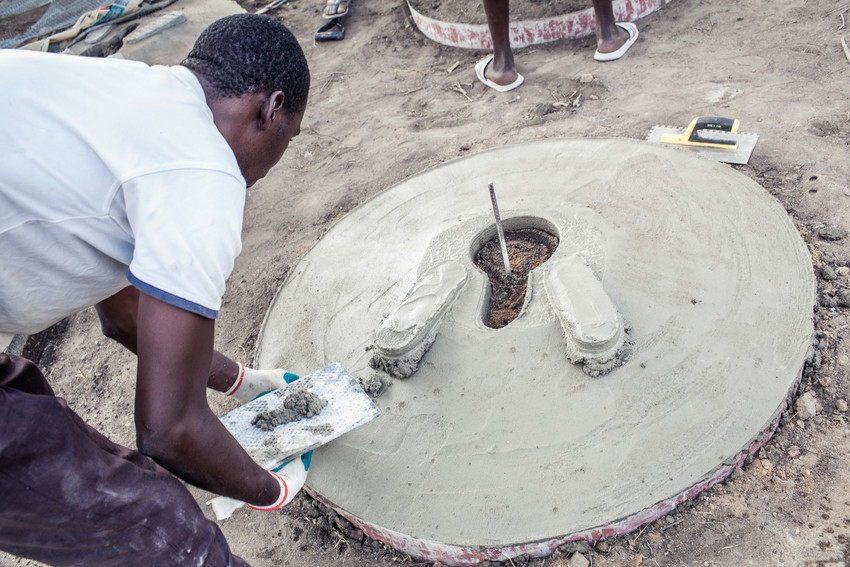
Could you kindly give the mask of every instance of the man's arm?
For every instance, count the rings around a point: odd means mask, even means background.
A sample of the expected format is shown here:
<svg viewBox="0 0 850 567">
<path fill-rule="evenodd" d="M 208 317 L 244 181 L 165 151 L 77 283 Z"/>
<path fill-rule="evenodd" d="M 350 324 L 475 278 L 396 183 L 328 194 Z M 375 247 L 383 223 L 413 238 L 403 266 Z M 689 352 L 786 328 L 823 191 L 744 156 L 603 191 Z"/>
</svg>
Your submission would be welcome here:
<svg viewBox="0 0 850 567">
<path fill-rule="evenodd" d="M 132 286 L 128 286 L 119 292 L 96 305 L 96 310 L 100 319 L 102 331 L 104 335 L 120 343 L 134 353 L 137 353 L 137 334 L 140 291 Z M 234 383 L 238 376 L 239 370 L 237 363 L 217 351 L 214 351 L 208 379 L 207 387 L 222 392 L 227 392 Z"/>
<path fill-rule="evenodd" d="M 252 460 L 209 408 L 206 399 L 206 389 L 214 356 L 214 321 L 173 306 L 141 292 L 138 296 L 137 329 L 135 344 L 138 362 L 135 416 L 138 449 L 177 476 L 205 490 L 261 506 L 274 503 L 280 493 L 280 485 L 276 479 Z"/>
</svg>

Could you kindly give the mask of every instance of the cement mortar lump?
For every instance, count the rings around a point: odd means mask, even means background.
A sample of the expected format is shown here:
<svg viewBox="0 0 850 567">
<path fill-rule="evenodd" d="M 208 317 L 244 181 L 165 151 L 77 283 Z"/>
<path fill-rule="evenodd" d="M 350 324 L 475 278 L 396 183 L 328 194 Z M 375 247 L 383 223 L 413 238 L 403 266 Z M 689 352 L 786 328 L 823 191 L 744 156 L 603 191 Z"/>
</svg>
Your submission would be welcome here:
<svg viewBox="0 0 850 567">
<path fill-rule="evenodd" d="M 288 395 L 281 406 L 275 409 L 261 412 L 256 415 L 251 423 L 257 427 L 266 431 L 272 431 L 277 426 L 318 415 L 328 402 L 307 390 L 296 390 Z"/>
<path fill-rule="evenodd" d="M 497 548 L 577 534 L 591 539 L 607 532 L 592 530 L 636 516 L 714 476 L 775 423 L 798 379 L 811 337 L 814 278 L 808 251 L 784 210 L 761 187 L 733 169 L 682 150 L 639 141 L 551 139 L 496 148 L 440 165 L 410 178 L 368 200 L 333 226 L 292 268 L 270 308 L 259 337 L 255 363 L 258 367 L 315 368 L 337 360 L 361 380 L 376 374 L 369 364 L 379 329 L 432 267 L 455 261 L 467 273 L 415 372 L 403 381 L 385 376 L 390 385 L 376 401 L 383 416 L 318 449 L 307 483 L 311 491 L 366 526 L 381 527 L 394 546 L 421 558 L 436 544 L 470 550 Z M 556 254 L 531 272 L 525 304 L 518 318 L 499 330 L 484 325 L 488 278 L 472 264 L 472 255 L 495 231 L 487 186 L 494 183 L 506 229 L 535 226 L 559 237 Z M 560 317 L 546 288 L 549 264 L 588 271 L 565 284 L 592 285 L 597 308 L 574 320 Z M 621 337 L 630 354 L 604 376 L 591 377 L 572 359 L 565 328 L 602 353 Z"/>
</svg>

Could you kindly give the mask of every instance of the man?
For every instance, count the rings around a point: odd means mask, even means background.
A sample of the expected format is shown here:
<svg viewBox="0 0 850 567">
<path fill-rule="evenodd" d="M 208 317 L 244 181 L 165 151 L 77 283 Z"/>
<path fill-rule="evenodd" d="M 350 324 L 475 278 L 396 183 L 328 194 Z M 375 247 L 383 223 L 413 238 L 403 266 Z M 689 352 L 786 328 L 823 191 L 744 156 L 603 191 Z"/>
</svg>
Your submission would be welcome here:
<svg viewBox="0 0 850 567">
<path fill-rule="evenodd" d="M 218 20 L 203 32 L 181 67 L 148 66 L 137 62 L 7 50 L 0 51 L 0 76 L 5 78 L 0 98 L 0 333 L 34 333 L 86 306 L 96 305 L 104 333 L 138 354 L 135 415 L 138 453 L 114 444 L 88 426 L 56 396 L 36 366 L 22 358 L 0 353 L 0 550 L 55 565 L 246 565 L 231 553 L 219 528 L 207 519 L 178 478 L 206 490 L 246 502 L 257 509 L 272 510 L 290 501 L 303 484 L 309 459 L 297 459 L 275 474 L 256 465 L 206 405 L 206 386 L 237 396 L 243 402 L 286 383 L 282 372 L 246 369 L 213 350 L 214 326 L 226 280 L 241 247 L 241 227 L 246 188 L 265 176 L 300 130 L 309 88 L 309 71 L 300 46 L 286 27 L 269 17 L 243 14 Z"/>
<path fill-rule="evenodd" d="M 514 89 L 521 85 L 524 79 L 516 70 L 513 55 L 510 45 L 509 22 L 509 0 L 482 0 L 495 52 L 481 60 L 475 66 L 476 76 L 485 85 L 500 92 L 506 92 Z M 613 61 L 623 56 L 636 40 L 639 34 L 637 27 L 631 23 L 616 22 L 613 10 L 612 0 L 593 0 L 597 46 L 594 59 L 598 61 Z"/>
</svg>

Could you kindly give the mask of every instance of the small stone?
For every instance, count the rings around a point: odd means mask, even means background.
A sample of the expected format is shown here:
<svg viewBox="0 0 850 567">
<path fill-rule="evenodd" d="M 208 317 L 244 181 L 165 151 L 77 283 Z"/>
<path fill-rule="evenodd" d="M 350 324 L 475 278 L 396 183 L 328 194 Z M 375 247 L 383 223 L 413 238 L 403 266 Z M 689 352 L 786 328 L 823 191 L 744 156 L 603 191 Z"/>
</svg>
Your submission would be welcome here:
<svg viewBox="0 0 850 567">
<path fill-rule="evenodd" d="M 358 528 L 351 530 L 349 534 L 350 537 L 355 540 L 358 541 L 362 542 L 365 536 L 362 530 Z M 436 567 L 436 563 L 435 566 Z"/>
<path fill-rule="evenodd" d="M 309 506 L 305 506 L 305 512 L 308 517 L 315 519 L 323 516 L 323 511 L 313 504 Z"/>
<path fill-rule="evenodd" d="M 823 307 L 828 308 L 836 307 L 838 303 L 837 298 L 829 295 L 825 293 L 819 294 L 818 301 L 819 305 Z"/>
<path fill-rule="evenodd" d="M 544 116 L 552 113 L 557 112 L 558 108 L 552 104 L 548 103 L 539 103 L 534 106 L 529 114 L 532 117 L 540 116 Z"/>
<path fill-rule="evenodd" d="M 576 541 L 571 541 L 560 545 L 558 549 L 563 553 L 572 553 L 587 554 L 590 550 L 590 546 L 587 541 L 581 540 Z"/>
<path fill-rule="evenodd" d="M 570 567 L 589 567 L 590 563 L 587 558 L 583 555 L 579 553 L 574 553 L 570 558 L 569 563 Z"/>
<path fill-rule="evenodd" d="M 850 290 L 846 289 L 840 289 L 836 295 L 837 307 L 850 307 Z"/>
<path fill-rule="evenodd" d="M 601 553 L 606 554 L 610 552 L 610 546 L 607 541 L 600 541 L 596 546 L 596 550 L 600 552 Z"/>
<path fill-rule="evenodd" d="M 821 278 L 827 281 L 833 281 L 839 278 L 835 270 L 831 266 L 825 265 L 820 268 L 820 272 Z"/>
<path fill-rule="evenodd" d="M 818 231 L 818 234 L 822 239 L 832 241 L 836 241 L 844 239 L 848 235 L 848 231 L 840 227 L 829 225 L 822 228 Z"/>
<path fill-rule="evenodd" d="M 792 446 L 788 449 L 787 453 L 789 457 L 794 458 L 798 457 L 800 454 L 800 449 L 796 446 Z"/>
<path fill-rule="evenodd" d="M 843 277 L 847 277 L 850 273 L 850 267 L 844 266 L 839 266 L 835 271 L 838 276 Z"/>
<path fill-rule="evenodd" d="M 352 525 L 349 521 L 342 517 L 338 516 L 333 519 L 334 524 L 341 532 L 345 533 L 351 530 Z"/>
<path fill-rule="evenodd" d="M 730 481 L 741 481 L 745 479 L 745 474 L 742 468 L 737 467 L 732 470 L 729 476 Z"/>
<path fill-rule="evenodd" d="M 815 369 L 819 369 L 822 364 L 822 356 L 819 350 L 813 346 L 808 348 L 805 361 L 806 365 L 810 366 Z"/>
<path fill-rule="evenodd" d="M 595 78 L 593 74 L 589 73 L 585 73 L 580 76 L 579 82 L 584 84 L 593 82 L 594 78 Z"/>
<path fill-rule="evenodd" d="M 848 405 L 847 401 L 843 399 L 838 399 L 840 400 L 836 400 L 835 405 L 836 410 L 843 413 L 847 411 L 848 409 Z"/>
<path fill-rule="evenodd" d="M 817 400 L 811 392 L 806 392 L 799 397 L 795 404 L 795 411 L 800 420 L 812 419 L 817 413 L 819 405 Z"/>
</svg>

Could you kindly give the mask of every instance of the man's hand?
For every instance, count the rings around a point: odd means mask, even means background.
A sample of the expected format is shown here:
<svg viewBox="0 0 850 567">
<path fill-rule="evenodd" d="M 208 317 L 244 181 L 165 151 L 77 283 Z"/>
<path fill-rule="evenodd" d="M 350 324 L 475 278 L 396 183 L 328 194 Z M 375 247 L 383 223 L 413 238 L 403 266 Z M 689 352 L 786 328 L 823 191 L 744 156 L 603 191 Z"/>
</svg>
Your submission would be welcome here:
<svg viewBox="0 0 850 567">
<path fill-rule="evenodd" d="M 282 387 L 289 383 L 299 379 L 299 376 L 283 369 L 263 370 L 257 370 L 245 367 L 239 363 L 239 372 L 235 381 L 226 395 L 236 398 L 240 403 L 245 404 L 268 392 Z"/>
<path fill-rule="evenodd" d="M 270 472 L 281 485 L 281 494 L 275 502 L 268 506 L 251 506 L 252 508 L 263 511 L 270 511 L 283 506 L 291 502 L 303 486 L 310 465 L 312 450 L 282 466 Z M 233 512 L 245 505 L 244 502 L 223 496 L 219 496 L 209 501 L 217 520 L 223 520 L 229 518 Z"/>
<path fill-rule="evenodd" d="M 280 483 L 281 491 L 277 501 L 268 506 L 260 506 L 248 505 L 254 509 L 264 511 L 270 511 L 281 507 L 292 501 L 303 486 L 306 480 L 309 463 L 309 457 L 305 463 L 303 456 L 294 459 L 285 465 L 273 471 L 269 471 Z"/>
</svg>

